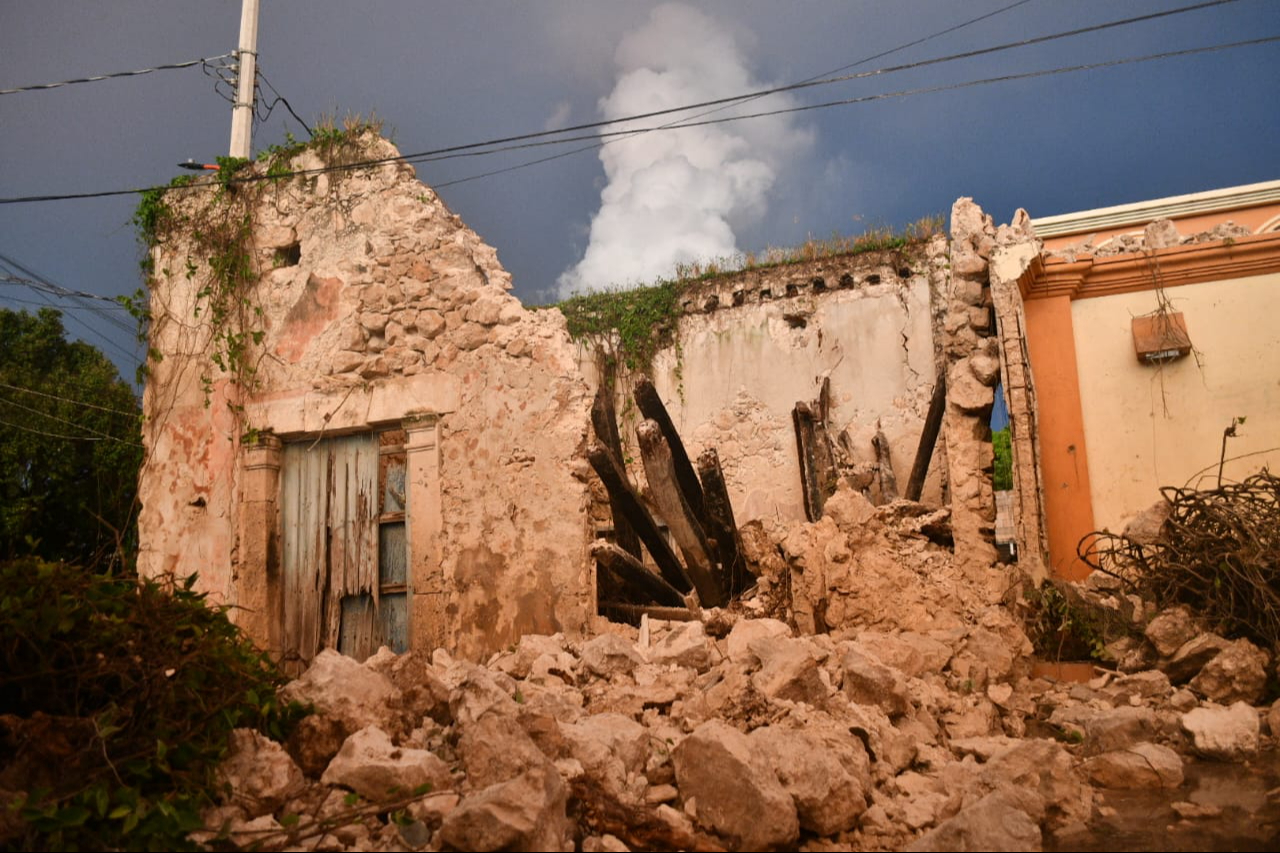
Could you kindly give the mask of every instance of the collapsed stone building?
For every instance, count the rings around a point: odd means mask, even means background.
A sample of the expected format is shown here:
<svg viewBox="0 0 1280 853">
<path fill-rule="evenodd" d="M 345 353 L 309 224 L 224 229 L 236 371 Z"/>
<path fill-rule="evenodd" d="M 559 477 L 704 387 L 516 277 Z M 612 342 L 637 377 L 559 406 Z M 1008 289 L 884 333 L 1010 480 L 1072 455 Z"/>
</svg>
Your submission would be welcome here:
<svg viewBox="0 0 1280 853">
<path fill-rule="evenodd" d="M 395 158 L 391 144 L 367 134 L 327 149 L 291 152 L 286 179 L 258 165 L 252 182 L 169 196 L 169 227 L 153 247 L 151 347 L 156 354 L 144 397 L 146 461 L 141 480 L 140 571 L 147 576 L 199 574 L 199 586 L 234 609 L 238 623 L 280 657 L 303 665 L 327 646 L 366 656 L 382 644 L 482 658 L 530 633 L 590 634 L 599 626 L 598 581 L 590 544 L 610 525 L 587 454 L 593 396 L 604 377 L 557 310 L 528 310 L 508 293 L 512 283 L 498 256 L 400 162 L 329 171 L 334 161 Z M 891 248 L 724 274 L 686 287 L 671 339 L 647 367 L 672 420 L 690 448 L 717 447 L 738 524 L 760 528 L 761 558 L 808 514 L 793 418 L 797 402 L 827 396 L 827 429 L 841 452 L 841 477 L 881 502 L 925 460 L 929 476 L 917 485 L 924 508 L 949 510 L 949 551 L 975 584 L 1007 590 L 1011 583 L 998 567 L 990 416 L 999 386 L 1010 422 L 1013 487 L 1000 500 L 1003 536 L 1024 578 L 1071 573 L 1076 541 L 1096 525 L 1078 506 L 1088 482 L 1078 398 L 1074 417 L 1062 418 L 1063 360 L 1075 360 L 1053 320 L 1074 304 L 1058 282 L 1082 262 L 1048 254 L 1025 212 L 998 228 L 972 201 L 961 198 L 952 210 L 950 233 Z M 828 571 L 793 584 L 788 606 L 814 631 L 840 626 L 841 577 L 862 572 L 833 558 Z M 215 223 L 237 222 L 243 274 L 234 295 L 209 281 L 230 247 L 206 240 Z M 1254 270 L 1274 276 L 1276 235 L 1265 233 L 1211 248 L 1217 255 L 1247 252 Z M 921 442 L 932 404 L 942 423 L 935 450 Z M 1053 383 L 1052 424 L 1046 424 L 1036 384 Z M 1269 424 L 1278 415 L 1267 402 L 1250 414 Z M 1076 468 L 1064 479 L 1064 454 Z"/>
<path fill-rule="evenodd" d="M 193 839 L 280 849 L 991 849 L 1039 849 L 1047 833 L 1064 846 L 1120 825 L 1111 792 L 1154 788 L 1172 801 L 1157 810 L 1183 838 L 1221 838 L 1200 821 L 1226 816 L 1270 839 L 1267 798 L 1243 811 L 1183 789 L 1194 760 L 1249 761 L 1280 731 L 1280 705 L 1258 709 L 1273 662 L 1264 648 L 1213 634 L 1185 608 L 1156 610 L 1098 575 L 1076 593 L 1126 620 L 1128 634 L 1108 646 L 1117 667 L 1076 685 L 1037 672 L 1016 599 L 1029 581 L 1083 575 L 1075 546 L 1085 532 L 1131 521 L 1165 483 L 1195 476 L 1202 463 L 1191 451 L 1148 472 L 1125 459 L 1216 432 L 1222 405 L 1249 419 L 1228 474 L 1267 456 L 1280 416 L 1273 392 L 1232 363 L 1272 364 L 1277 331 L 1240 318 L 1280 310 L 1280 183 L 1033 222 L 1021 211 L 999 228 L 968 198 L 953 205 L 949 233 L 683 282 L 654 352 L 630 371 L 651 375 L 647 398 L 554 309 L 524 309 L 495 253 L 372 134 L 305 148 L 165 197 L 152 235 L 152 371 L 147 386 L 139 571 L 150 577 L 189 575 L 295 675 L 281 695 L 315 707 L 284 745 L 240 729 L 222 772 L 228 793 Z M 639 572 L 658 589 L 663 552 L 692 571 L 696 549 L 670 547 L 682 508 L 655 510 L 663 484 L 646 453 L 658 420 L 670 421 L 666 448 L 695 455 L 708 496 L 718 478 L 734 523 L 708 551 L 732 539 L 751 571 L 728 607 L 711 607 L 702 588 L 674 590 L 679 607 L 634 604 L 639 626 L 622 624 L 602 537 L 621 539 L 618 494 L 650 531 Z M 1170 390 L 1170 407 L 1150 426 L 1134 414 L 1157 381 Z M 1007 418 L 1009 469 L 998 484 L 993 414 Z M 1089 455 L 1123 468 L 1122 499 L 1107 493 Z M 622 493 L 605 482 L 614 452 Z M 616 428 L 622 450 L 601 449 Z"/>
</svg>

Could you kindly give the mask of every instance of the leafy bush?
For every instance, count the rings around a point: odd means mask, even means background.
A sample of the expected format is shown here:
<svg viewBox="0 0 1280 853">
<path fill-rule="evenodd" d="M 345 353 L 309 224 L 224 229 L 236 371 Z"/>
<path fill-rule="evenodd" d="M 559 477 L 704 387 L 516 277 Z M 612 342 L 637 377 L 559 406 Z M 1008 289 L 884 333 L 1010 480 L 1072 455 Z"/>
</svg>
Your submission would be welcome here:
<svg viewBox="0 0 1280 853">
<path fill-rule="evenodd" d="M 1013 489 L 1011 442 L 1010 430 L 1006 428 L 992 433 L 992 441 L 994 462 L 993 479 L 993 490 L 998 491 L 1008 491 Z"/>
<path fill-rule="evenodd" d="M 215 768 L 225 754 L 231 729 L 250 726 L 280 740 L 302 711 L 296 706 L 281 707 L 275 695 L 283 675 L 227 619 L 226 608 L 206 606 L 204 594 L 193 591 L 194 575 L 168 589 L 153 581 L 96 575 L 73 566 L 30 558 L 0 564 L 0 790 L 7 800 L 0 812 L 0 844 L 18 849 L 193 849 L 185 834 L 199 826 L 199 813 L 216 795 Z"/>
</svg>

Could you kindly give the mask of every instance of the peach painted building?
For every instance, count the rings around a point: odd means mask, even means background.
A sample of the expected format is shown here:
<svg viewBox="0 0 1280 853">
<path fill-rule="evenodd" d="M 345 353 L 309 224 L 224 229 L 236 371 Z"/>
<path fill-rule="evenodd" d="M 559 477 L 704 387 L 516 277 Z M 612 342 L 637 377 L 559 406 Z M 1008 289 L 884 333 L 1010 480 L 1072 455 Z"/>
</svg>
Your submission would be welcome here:
<svg viewBox="0 0 1280 853">
<path fill-rule="evenodd" d="M 1039 399 L 1039 445 L 1051 574 L 1078 579 L 1088 570 L 1076 557 L 1076 544 L 1089 532 L 1105 528 L 1118 533 L 1135 515 L 1158 499 L 1160 486 L 1212 487 L 1216 484 L 1225 431 L 1236 417 L 1245 421 L 1227 442 L 1223 478 L 1238 480 L 1266 465 L 1280 470 L 1280 180 L 1031 220 L 1045 250 L 1018 280 L 1025 307 L 1027 347 Z"/>
</svg>

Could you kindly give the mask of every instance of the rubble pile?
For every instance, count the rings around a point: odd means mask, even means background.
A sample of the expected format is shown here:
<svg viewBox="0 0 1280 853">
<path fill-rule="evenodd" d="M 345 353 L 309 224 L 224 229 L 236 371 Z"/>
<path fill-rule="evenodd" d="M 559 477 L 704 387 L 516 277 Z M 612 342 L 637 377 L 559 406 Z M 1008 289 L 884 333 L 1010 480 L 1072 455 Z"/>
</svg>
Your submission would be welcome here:
<svg viewBox="0 0 1280 853">
<path fill-rule="evenodd" d="M 1141 233 L 1118 234 L 1105 240 L 1100 244 L 1096 244 L 1097 235 L 1092 235 L 1080 243 L 1049 252 L 1049 256 L 1060 257 L 1072 262 L 1082 256 L 1102 257 L 1228 240 L 1233 240 L 1253 235 L 1251 229 L 1229 220 L 1216 225 L 1211 229 L 1184 236 L 1179 233 L 1174 222 L 1168 219 L 1159 219 L 1148 224 Z"/>
<path fill-rule="evenodd" d="M 785 525 L 765 520 L 743 524 L 744 549 L 749 563 L 757 568 L 760 579 L 756 597 L 742 603 L 748 615 L 772 615 L 792 621 L 802 634 L 826 633 L 847 626 L 880 630 L 948 630 L 976 623 L 987 607 L 1012 600 L 1023 579 L 1016 569 L 977 568 L 975 563 L 954 559 L 949 509 L 930 508 L 904 499 L 877 507 L 859 492 L 843 483 L 825 505 L 823 518 L 811 524 Z"/>
<path fill-rule="evenodd" d="M 828 501 L 825 519 L 786 530 L 747 526 L 746 548 L 773 555 L 762 567 L 760 588 L 730 609 L 703 610 L 692 622 L 642 618 L 639 628 L 602 622 L 605 631 L 589 639 L 529 635 L 480 666 L 437 650 L 430 659 L 383 650 L 362 664 L 327 649 L 282 695 L 315 707 L 285 745 L 240 732 L 224 769 L 228 799 L 206 815 L 209 842 L 222 830 L 236 845 L 275 849 L 497 850 L 1032 849 L 1078 837 L 1105 810 L 1109 790 L 1178 788 L 1190 756 L 1227 761 L 1251 760 L 1280 728 L 1280 707 L 1256 709 L 1271 662 L 1260 648 L 1204 634 L 1184 610 L 1152 617 L 1126 657 L 1128 671 L 1104 672 L 1086 685 L 1033 676 L 1029 642 L 995 584 L 961 574 L 926 533 L 945 521 L 904 504 L 875 508 L 847 488 Z M 815 634 L 761 614 L 776 609 L 787 587 L 824 620 Z M 1184 804 L 1188 821 L 1202 819 L 1194 804 Z"/>
</svg>

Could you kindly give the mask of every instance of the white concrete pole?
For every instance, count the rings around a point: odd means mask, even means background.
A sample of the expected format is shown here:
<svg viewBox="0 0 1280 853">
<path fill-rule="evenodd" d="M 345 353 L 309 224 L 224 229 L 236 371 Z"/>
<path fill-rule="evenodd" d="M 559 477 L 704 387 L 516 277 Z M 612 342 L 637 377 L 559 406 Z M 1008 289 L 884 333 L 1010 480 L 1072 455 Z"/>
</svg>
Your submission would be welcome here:
<svg viewBox="0 0 1280 853">
<path fill-rule="evenodd" d="M 237 90 L 233 110 L 230 145 L 230 157 L 249 159 L 251 152 L 251 138 L 256 72 L 259 0 L 242 0 L 242 13 L 239 36 Z"/>
</svg>

